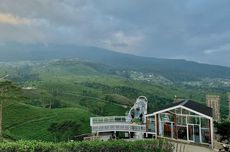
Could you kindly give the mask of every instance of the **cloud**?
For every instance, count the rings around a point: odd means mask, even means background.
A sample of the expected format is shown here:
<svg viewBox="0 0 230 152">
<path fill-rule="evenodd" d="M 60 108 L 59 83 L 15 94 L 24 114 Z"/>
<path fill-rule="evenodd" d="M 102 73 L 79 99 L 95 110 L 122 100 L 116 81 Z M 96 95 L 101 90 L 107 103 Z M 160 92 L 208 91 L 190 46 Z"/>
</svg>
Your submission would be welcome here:
<svg viewBox="0 0 230 152">
<path fill-rule="evenodd" d="M 96 0 L 5 0 L 1 0 L 0 7 L 0 43 L 8 42 L 31 43 L 51 43 L 85 45 L 101 47 L 117 51 L 139 55 L 150 56 L 165 58 L 180 58 L 215 64 L 230 65 L 230 61 L 225 56 L 229 51 L 227 46 L 230 40 L 230 8 L 230 0 L 215 1 L 205 0 L 144 0 Z"/>
<path fill-rule="evenodd" d="M 203 53 L 207 55 L 213 55 L 211 54 L 221 53 L 230 52 L 230 44 L 229 43 L 224 45 L 223 45 L 219 47 L 213 49 L 209 49 L 205 50 L 204 51 Z"/>
<path fill-rule="evenodd" d="M 143 37 L 140 35 L 132 35 L 134 36 L 129 35 L 125 35 L 122 31 L 118 31 L 118 32 L 113 33 L 107 37 L 107 38 L 100 41 L 98 45 L 101 47 L 112 50 L 124 52 L 129 53 L 135 53 L 136 48 L 140 45 L 142 44 L 139 44 L 143 41 Z"/>
<path fill-rule="evenodd" d="M 22 25 L 20 24 L 28 25 L 30 24 L 30 20 L 29 20 L 25 18 L 21 18 L 17 16 L 13 16 L 12 14 L 8 14 L 0 13 L 0 24 L 4 24 L 17 25 Z"/>
</svg>

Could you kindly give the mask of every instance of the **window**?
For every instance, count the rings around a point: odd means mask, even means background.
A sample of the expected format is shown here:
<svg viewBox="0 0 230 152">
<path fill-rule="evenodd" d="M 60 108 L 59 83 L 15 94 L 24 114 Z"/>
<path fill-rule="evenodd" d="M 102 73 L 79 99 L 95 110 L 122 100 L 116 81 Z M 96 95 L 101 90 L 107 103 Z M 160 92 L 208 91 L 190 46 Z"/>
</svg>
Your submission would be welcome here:
<svg viewBox="0 0 230 152">
<path fill-rule="evenodd" d="M 184 114 L 189 115 L 189 111 L 185 109 L 182 109 L 182 114 Z"/>
<path fill-rule="evenodd" d="M 201 128 L 209 128 L 209 120 L 205 118 L 201 118 Z"/>
<path fill-rule="evenodd" d="M 187 140 L 187 127 L 179 126 L 177 127 L 178 135 L 178 139 L 180 139 Z"/>
<path fill-rule="evenodd" d="M 209 143 L 209 129 L 201 129 L 202 142 L 205 143 Z"/>
<path fill-rule="evenodd" d="M 199 117 L 193 116 L 188 116 L 187 118 L 188 124 L 200 124 L 200 122 Z"/>
<path fill-rule="evenodd" d="M 182 110 L 181 108 L 178 108 L 174 111 L 176 111 L 176 114 L 181 114 Z"/>
<path fill-rule="evenodd" d="M 177 115 L 176 118 L 177 125 L 186 125 L 186 116 L 183 116 Z"/>
</svg>

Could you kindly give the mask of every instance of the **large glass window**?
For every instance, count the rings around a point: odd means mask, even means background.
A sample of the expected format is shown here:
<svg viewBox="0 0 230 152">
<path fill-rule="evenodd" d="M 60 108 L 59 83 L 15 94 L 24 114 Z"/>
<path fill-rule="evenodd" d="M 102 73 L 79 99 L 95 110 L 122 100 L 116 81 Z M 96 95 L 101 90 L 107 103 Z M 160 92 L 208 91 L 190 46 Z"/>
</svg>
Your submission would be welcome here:
<svg viewBox="0 0 230 152">
<path fill-rule="evenodd" d="M 148 126 L 147 131 L 150 132 L 155 132 L 155 117 L 150 117 L 146 120 L 148 120 Z"/>
<path fill-rule="evenodd" d="M 176 114 L 181 114 L 182 113 L 182 109 L 180 108 L 178 108 L 175 110 Z"/>
<path fill-rule="evenodd" d="M 189 111 L 185 109 L 182 109 L 182 114 L 184 114 L 189 115 Z"/>
<path fill-rule="evenodd" d="M 186 125 L 186 116 L 182 116 L 178 115 L 176 117 L 177 125 Z"/>
<path fill-rule="evenodd" d="M 201 129 L 202 142 L 205 143 L 209 143 L 209 129 Z"/>
<path fill-rule="evenodd" d="M 209 120 L 205 118 L 201 118 L 201 128 L 209 128 Z"/>
<path fill-rule="evenodd" d="M 177 128 L 178 134 L 177 132 L 178 136 L 178 140 L 179 139 L 187 140 L 187 127 L 179 126 Z"/>
<path fill-rule="evenodd" d="M 188 124 L 200 124 L 200 120 L 199 119 L 201 118 L 194 116 L 188 116 L 187 118 Z"/>
<path fill-rule="evenodd" d="M 163 122 L 173 122 L 173 115 L 171 114 L 166 113 L 162 113 L 161 115 L 160 113 L 160 120 Z"/>
</svg>

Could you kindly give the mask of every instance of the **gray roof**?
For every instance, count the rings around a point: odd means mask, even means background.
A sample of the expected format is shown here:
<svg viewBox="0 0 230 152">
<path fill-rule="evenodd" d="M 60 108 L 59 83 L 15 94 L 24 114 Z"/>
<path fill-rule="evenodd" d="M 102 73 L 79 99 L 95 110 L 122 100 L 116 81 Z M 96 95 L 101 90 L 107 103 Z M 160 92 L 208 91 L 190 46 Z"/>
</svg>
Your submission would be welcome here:
<svg viewBox="0 0 230 152">
<path fill-rule="evenodd" d="M 212 108 L 209 107 L 200 103 L 190 100 L 180 100 L 180 101 L 173 103 L 163 108 L 156 110 L 158 111 L 170 108 L 176 106 L 181 105 L 188 108 L 203 114 L 207 116 L 211 117 L 213 116 L 212 112 Z"/>
</svg>

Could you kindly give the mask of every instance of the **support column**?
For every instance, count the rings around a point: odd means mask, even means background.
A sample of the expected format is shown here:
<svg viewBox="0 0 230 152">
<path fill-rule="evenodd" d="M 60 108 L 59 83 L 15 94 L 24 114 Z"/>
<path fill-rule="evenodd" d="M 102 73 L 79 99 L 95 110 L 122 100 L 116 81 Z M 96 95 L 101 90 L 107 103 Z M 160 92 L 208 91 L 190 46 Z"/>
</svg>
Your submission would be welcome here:
<svg viewBox="0 0 230 152">
<path fill-rule="evenodd" d="M 155 118 L 156 120 L 156 129 L 155 127 L 156 131 L 156 136 L 159 136 L 159 122 L 158 115 L 157 113 Z"/>
<path fill-rule="evenodd" d="M 144 118 L 146 119 L 146 132 L 148 132 L 148 117 Z"/>
<path fill-rule="evenodd" d="M 199 140 L 200 138 L 200 143 L 204 142 L 202 141 L 202 137 L 201 126 L 201 117 L 199 117 L 199 138 L 200 136 Z"/>
<path fill-rule="evenodd" d="M 208 122 L 209 134 L 209 143 L 211 143 L 211 120 L 209 118 Z"/>
<path fill-rule="evenodd" d="M 177 123 L 176 114 L 173 115 L 174 119 L 174 131 L 175 139 L 178 139 L 177 128 Z"/>
<path fill-rule="evenodd" d="M 208 120 L 210 121 L 210 125 L 208 126 L 210 126 L 211 138 L 211 148 L 214 149 L 214 137 L 213 124 L 213 119 L 210 119 L 212 120 Z"/>
</svg>

